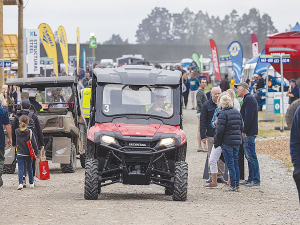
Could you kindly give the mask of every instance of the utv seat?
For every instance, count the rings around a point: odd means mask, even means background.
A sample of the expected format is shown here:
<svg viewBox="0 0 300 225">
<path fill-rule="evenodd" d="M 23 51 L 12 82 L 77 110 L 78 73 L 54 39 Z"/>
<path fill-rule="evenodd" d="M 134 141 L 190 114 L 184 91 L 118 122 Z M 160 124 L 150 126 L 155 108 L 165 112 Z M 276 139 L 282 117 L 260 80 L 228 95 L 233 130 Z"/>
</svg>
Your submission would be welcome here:
<svg viewBox="0 0 300 225">
<path fill-rule="evenodd" d="M 126 111 L 122 104 L 122 94 L 121 90 L 111 90 L 110 93 L 110 108 L 108 113 L 111 114 L 122 114 L 126 113 Z"/>
</svg>

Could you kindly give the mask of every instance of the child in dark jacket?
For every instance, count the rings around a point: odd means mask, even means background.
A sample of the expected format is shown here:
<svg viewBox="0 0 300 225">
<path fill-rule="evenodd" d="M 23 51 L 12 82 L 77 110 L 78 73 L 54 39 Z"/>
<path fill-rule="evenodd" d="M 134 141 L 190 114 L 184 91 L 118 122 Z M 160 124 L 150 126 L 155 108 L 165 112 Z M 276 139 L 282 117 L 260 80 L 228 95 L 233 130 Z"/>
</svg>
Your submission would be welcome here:
<svg viewBox="0 0 300 225">
<path fill-rule="evenodd" d="M 38 149 L 35 136 L 33 132 L 29 129 L 27 127 L 29 123 L 29 117 L 25 115 L 22 115 L 19 119 L 19 126 L 20 128 L 15 130 L 16 138 L 17 153 L 18 171 L 19 183 L 18 190 L 24 189 L 23 188 L 23 183 L 24 165 L 26 161 L 27 167 L 27 171 L 28 171 L 30 187 L 33 188 L 34 186 L 34 182 L 32 166 L 32 161 L 30 156 L 30 152 L 28 147 L 27 144 L 28 141 L 31 141 L 32 146 L 35 153 L 37 156 L 38 150 Z"/>
</svg>

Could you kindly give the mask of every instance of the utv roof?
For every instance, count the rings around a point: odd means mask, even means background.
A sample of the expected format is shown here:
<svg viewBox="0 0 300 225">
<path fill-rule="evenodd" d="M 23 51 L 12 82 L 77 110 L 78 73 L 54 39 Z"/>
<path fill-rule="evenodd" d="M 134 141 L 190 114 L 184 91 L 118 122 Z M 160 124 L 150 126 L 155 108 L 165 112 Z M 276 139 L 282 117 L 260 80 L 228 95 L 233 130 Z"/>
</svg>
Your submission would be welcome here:
<svg viewBox="0 0 300 225">
<path fill-rule="evenodd" d="M 59 87 L 70 86 L 74 83 L 77 83 L 75 76 L 61 76 L 59 77 L 44 77 L 24 78 L 16 78 L 8 79 L 6 83 L 8 85 L 12 85 L 19 86 L 25 88 L 29 87 L 34 88 L 51 86 L 49 87 Z"/>
<path fill-rule="evenodd" d="M 157 69 L 151 66 L 137 65 L 128 65 L 117 68 L 107 68 L 103 69 L 99 68 L 95 68 L 93 71 L 97 78 L 97 82 L 104 83 L 110 83 L 130 85 L 176 85 L 180 84 L 182 73 L 179 71 L 173 71 L 167 70 Z"/>
</svg>

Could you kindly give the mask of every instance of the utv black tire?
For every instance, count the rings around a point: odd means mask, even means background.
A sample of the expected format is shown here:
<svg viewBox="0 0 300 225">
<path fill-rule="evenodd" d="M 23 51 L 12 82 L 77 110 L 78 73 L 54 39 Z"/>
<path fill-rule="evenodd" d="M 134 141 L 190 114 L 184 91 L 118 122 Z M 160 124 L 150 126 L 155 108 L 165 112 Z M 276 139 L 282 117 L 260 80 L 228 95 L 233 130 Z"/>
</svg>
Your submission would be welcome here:
<svg viewBox="0 0 300 225">
<path fill-rule="evenodd" d="M 8 165 L 6 164 L 4 165 L 3 170 L 3 174 L 13 174 L 15 173 L 16 165 L 16 161 L 14 162 L 13 163 Z"/>
<path fill-rule="evenodd" d="M 174 189 L 173 196 L 172 196 L 174 201 L 186 201 L 187 197 L 188 181 L 188 164 L 185 162 L 181 161 L 175 163 L 175 170 L 174 185 Z"/>
<path fill-rule="evenodd" d="M 76 153 L 76 148 L 74 143 L 71 143 L 70 159 L 70 163 L 68 164 L 60 164 L 61 169 L 63 173 L 74 173 L 76 170 L 76 164 L 77 160 Z"/>
<path fill-rule="evenodd" d="M 186 160 L 187 144 L 186 142 L 185 144 L 184 144 L 177 148 L 177 154 L 176 161 L 184 161 Z"/>
<path fill-rule="evenodd" d="M 288 109 L 287 108 L 286 117 L 286 122 L 288 127 L 291 127 L 293 118 L 296 111 L 296 110 L 300 104 L 300 99 L 299 99 L 297 100 L 296 100 L 291 104 L 290 105 Z"/>
<path fill-rule="evenodd" d="M 165 190 L 165 195 L 173 195 L 174 191 L 174 188 L 166 187 Z"/>
<path fill-rule="evenodd" d="M 88 159 L 86 160 L 85 171 L 85 179 L 84 194 L 84 198 L 87 200 L 97 200 L 98 198 L 98 160 L 94 159 Z M 101 193 L 101 188 L 100 191 Z"/>
<path fill-rule="evenodd" d="M 81 167 L 84 168 L 85 168 L 86 154 L 84 153 L 85 154 L 80 154 L 80 159 Z"/>
</svg>

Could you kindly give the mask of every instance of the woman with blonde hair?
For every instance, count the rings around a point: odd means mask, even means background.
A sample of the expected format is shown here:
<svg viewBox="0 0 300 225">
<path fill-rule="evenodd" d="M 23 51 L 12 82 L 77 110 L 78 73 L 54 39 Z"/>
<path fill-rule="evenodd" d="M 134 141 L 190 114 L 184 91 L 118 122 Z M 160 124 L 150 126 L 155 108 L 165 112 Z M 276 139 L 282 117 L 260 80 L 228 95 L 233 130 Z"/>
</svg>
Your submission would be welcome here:
<svg viewBox="0 0 300 225">
<path fill-rule="evenodd" d="M 233 107 L 237 109 L 239 112 L 241 107 L 241 106 L 239 102 L 238 101 L 235 96 L 235 92 L 231 89 L 228 89 L 227 91 L 229 94 L 233 102 Z"/>
<path fill-rule="evenodd" d="M 222 189 L 225 191 L 239 191 L 239 180 L 240 176 L 238 160 L 239 150 L 240 146 L 242 143 L 242 136 L 243 126 L 242 117 L 240 113 L 233 107 L 233 102 L 230 96 L 222 96 L 220 100 L 219 105 L 222 110 L 219 115 L 215 132 L 214 138 L 214 142 L 215 148 L 221 146 L 223 155 L 224 155 L 225 162 L 229 171 L 230 177 L 230 186 Z"/>
</svg>

